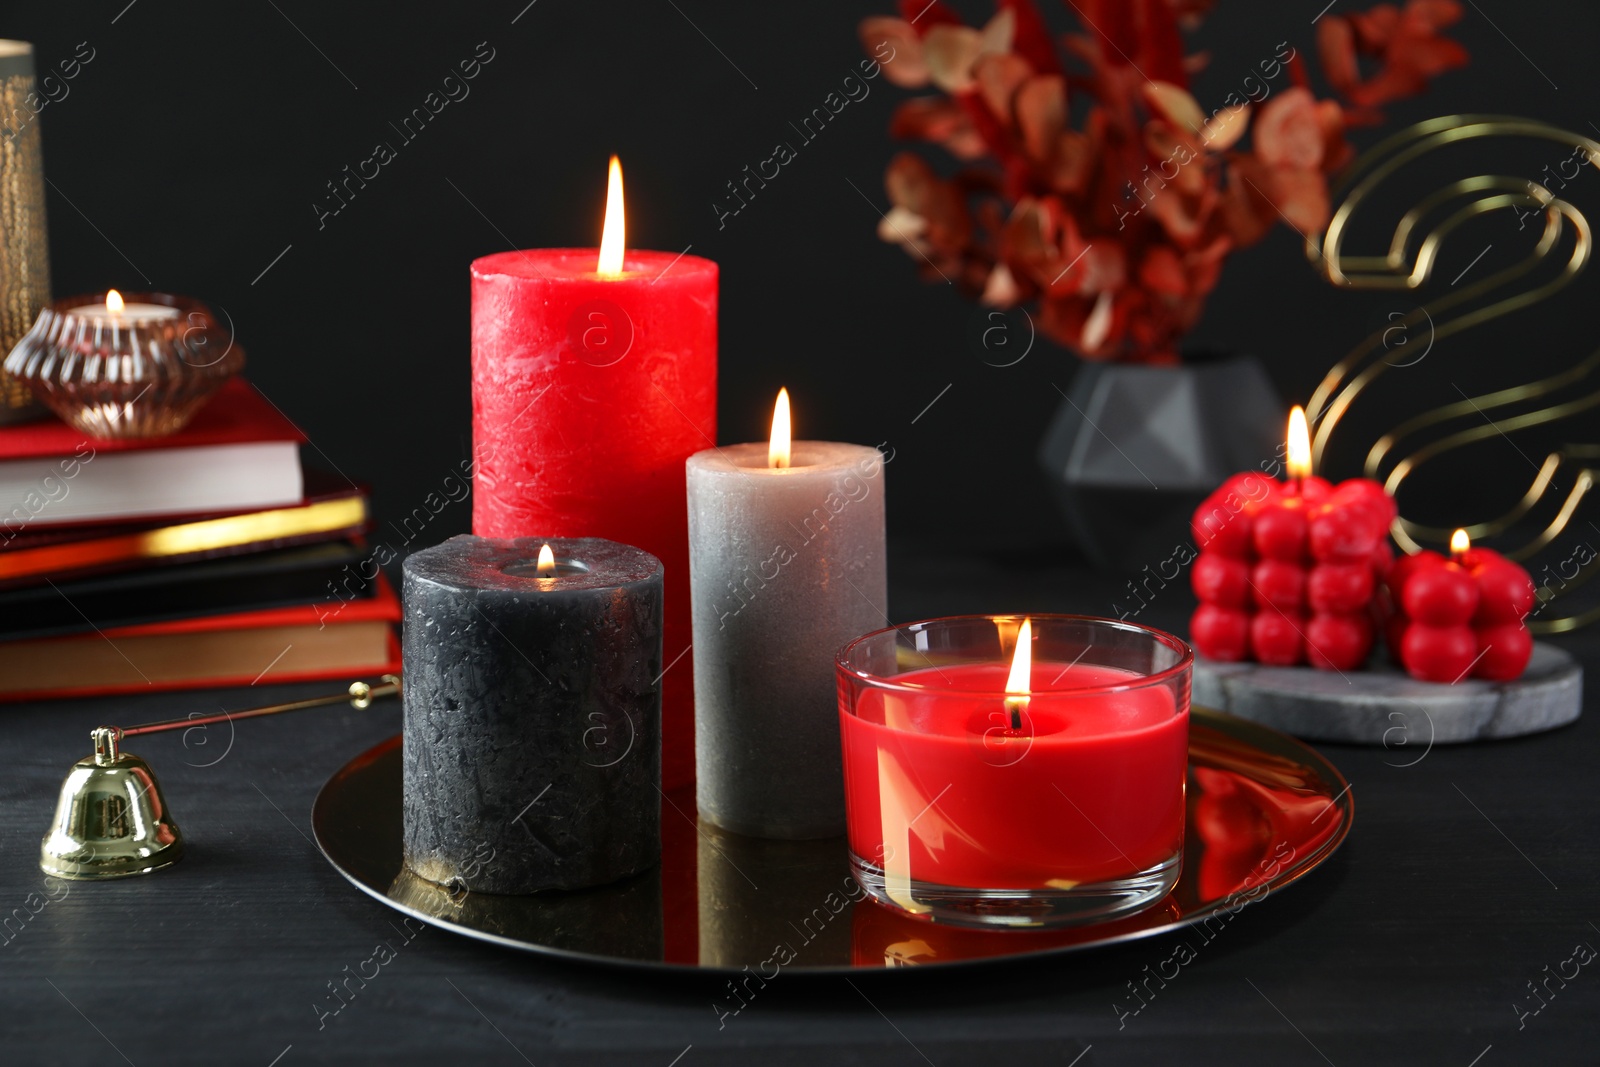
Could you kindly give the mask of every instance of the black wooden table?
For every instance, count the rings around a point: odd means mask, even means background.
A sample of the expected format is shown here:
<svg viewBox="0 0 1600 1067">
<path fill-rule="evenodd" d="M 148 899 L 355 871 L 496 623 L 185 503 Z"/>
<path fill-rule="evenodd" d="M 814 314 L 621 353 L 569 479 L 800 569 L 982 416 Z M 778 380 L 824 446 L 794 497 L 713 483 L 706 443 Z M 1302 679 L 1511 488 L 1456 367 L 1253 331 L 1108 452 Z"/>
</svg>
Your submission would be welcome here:
<svg viewBox="0 0 1600 1067">
<path fill-rule="evenodd" d="M 134 748 L 155 765 L 190 849 L 174 869 L 107 884 L 54 882 L 38 872 L 36 853 L 66 767 L 88 751 L 88 729 L 309 694 L 328 687 L 306 685 L 1 708 L 3 833 L 0 873 L 0 1064 L 299 1064 L 341 1062 L 519 1064 L 614 1063 L 690 1067 L 713 1063 L 960 1064 L 1438 1064 L 1459 1067 L 1600 1062 L 1600 966 L 1571 963 L 1578 945 L 1600 946 L 1600 813 L 1593 769 L 1600 754 L 1600 717 L 1591 698 L 1575 726 L 1524 740 L 1449 748 L 1323 748 L 1354 784 L 1356 829 L 1340 854 L 1303 883 L 1245 910 L 1162 986 L 1143 981 L 1173 956 L 1182 933 L 1065 958 L 940 974 L 909 969 L 842 979 L 783 973 L 733 1016 L 720 981 L 691 977 L 654 978 L 535 959 L 413 925 L 356 891 L 326 864 L 309 837 L 309 806 L 326 777 L 353 755 L 399 730 L 397 705 L 315 712 L 239 724 L 230 749 L 227 730 L 147 738 Z M 973 561 L 895 556 L 891 597 L 897 619 L 984 610 L 1110 612 L 1124 582 L 1031 559 Z M 1188 594 L 1174 586 L 1157 594 L 1138 619 L 1181 629 Z M 381 941 L 393 954 L 353 997 L 336 1000 L 330 990 L 372 959 Z M 1600 633 L 1558 642 L 1600 669 Z"/>
</svg>

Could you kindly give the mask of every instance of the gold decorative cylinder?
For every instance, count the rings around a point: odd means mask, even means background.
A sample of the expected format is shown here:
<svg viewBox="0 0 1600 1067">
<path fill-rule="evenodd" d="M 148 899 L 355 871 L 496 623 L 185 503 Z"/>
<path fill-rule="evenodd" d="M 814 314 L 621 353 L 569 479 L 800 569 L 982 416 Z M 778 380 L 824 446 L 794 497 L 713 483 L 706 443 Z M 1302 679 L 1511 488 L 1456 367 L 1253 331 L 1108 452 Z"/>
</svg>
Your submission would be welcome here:
<svg viewBox="0 0 1600 1067">
<path fill-rule="evenodd" d="M 44 172 L 42 164 L 40 120 L 43 98 L 36 92 L 32 44 L 20 41 L 0 40 L 0 357 L 4 356 L 28 330 L 40 310 L 50 302 Z M 32 419 L 43 413 L 28 387 L 0 370 L 0 424 Z"/>
</svg>

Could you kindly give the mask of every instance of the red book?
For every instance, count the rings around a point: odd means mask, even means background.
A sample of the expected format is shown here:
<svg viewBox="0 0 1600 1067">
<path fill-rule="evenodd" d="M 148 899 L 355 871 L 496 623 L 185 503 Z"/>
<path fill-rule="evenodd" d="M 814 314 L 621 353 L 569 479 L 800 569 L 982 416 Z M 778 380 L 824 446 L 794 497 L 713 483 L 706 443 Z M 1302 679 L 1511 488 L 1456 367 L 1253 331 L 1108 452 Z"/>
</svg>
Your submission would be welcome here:
<svg viewBox="0 0 1600 1067">
<path fill-rule="evenodd" d="M 56 419 L 0 428 L 0 543 L 29 526 L 253 510 L 298 503 L 302 500 L 303 484 L 298 452 L 305 435 L 261 394 L 241 378 L 228 381 L 181 432 L 157 439 L 95 440 Z"/>
<path fill-rule="evenodd" d="M 101 633 L 0 643 L 0 701 L 93 696 L 142 691 L 238 686 L 329 679 L 350 680 L 400 671 L 400 652 L 393 626 L 401 620 L 400 602 L 391 585 L 380 575 L 374 597 L 119 627 Z"/>
</svg>

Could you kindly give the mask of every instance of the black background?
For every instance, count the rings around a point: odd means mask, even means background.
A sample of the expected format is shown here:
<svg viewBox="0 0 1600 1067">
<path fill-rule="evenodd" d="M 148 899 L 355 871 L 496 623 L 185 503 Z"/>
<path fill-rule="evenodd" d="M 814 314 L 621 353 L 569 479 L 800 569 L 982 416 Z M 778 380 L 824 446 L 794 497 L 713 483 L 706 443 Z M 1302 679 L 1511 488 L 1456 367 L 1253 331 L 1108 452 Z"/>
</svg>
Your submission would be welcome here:
<svg viewBox="0 0 1600 1067">
<path fill-rule="evenodd" d="M 596 244 L 608 153 L 619 152 L 626 170 L 630 245 L 707 255 L 722 266 L 720 440 L 762 438 L 777 386 L 791 388 L 800 435 L 894 446 L 890 538 L 902 547 L 1070 552 L 1032 456 L 1077 362 L 1043 340 L 1014 368 L 986 366 L 971 338 L 979 309 L 942 284 L 923 284 L 905 253 L 876 239 L 884 166 L 896 148 L 886 131 L 893 106 L 910 95 L 879 78 L 808 144 L 788 127 L 839 88 L 863 57 L 855 25 L 884 4 L 573 3 L 315 4 L 284 0 L 219 5 L 113 1 L 106 4 L 10 5 L 2 31 L 35 42 L 41 76 L 86 40 L 96 55 L 43 114 L 55 293 L 143 287 L 193 294 L 226 310 L 250 356 L 249 376 L 311 435 L 312 459 L 373 485 L 381 519 L 408 514 L 470 454 L 468 262 L 504 248 Z M 1591 134 L 1600 10 L 1585 3 L 1522 5 L 1483 0 L 1455 30 L 1474 62 L 1388 112 L 1388 126 L 1355 132 L 1361 148 L 1412 121 L 1458 111 L 1531 115 Z M 1337 292 L 1310 268 L 1295 234 L 1283 225 L 1266 241 L 1231 258 L 1193 343 L 1260 354 L 1287 402 L 1304 401 L 1330 364 L 1394 312 L 1416 307 L 1418 295 Z M 1590 276 L 1552 302 L 1446 342 L 1355 411 L 1326 473 L 1348 475 L 1380 428 L 1418 410 L 1524 380 L 1589 351 Z M 1313 59 L 1315 3 L 1224 0 L 1189 45 L 1212 56 L 1194 91 L 1209 111 L 1287 39 Z M 1406 504 L 1410 513 L 1454 525 L 1520 495 L 1545 449 L 1575 437 L 1571 429 L 1478 445 Z M 1524 255 L 1534 237 L 1503 212 L 1462 229 L 1443 249 L 1435 293 L 1488 247 L 1474 274 Z M 409 144 L 390 129 L 482 43 L 494 51 L 464 100 L 451 103 Z M 739 215 L 717 220 L 725 183 L 770 154 L 777 140 L 798 142 L 798 156 Z M 329 183 L 384 140 L 399 153 L 339 214 L 317 219 Z M 1503 142 L 1473 168 L 1532 177 L 1566 152 Z M 441 513 L 423 541 L 467 530 L 469 504 Z M 1600 177 L 1588 172 L 1567 191 L 1581 207 Z M 1071 27 L 1066 5 L 1041 4 L 1058 28 Z M 968 18 L 987 17 L 987 5 L 964 5 Z"/>
</svg>

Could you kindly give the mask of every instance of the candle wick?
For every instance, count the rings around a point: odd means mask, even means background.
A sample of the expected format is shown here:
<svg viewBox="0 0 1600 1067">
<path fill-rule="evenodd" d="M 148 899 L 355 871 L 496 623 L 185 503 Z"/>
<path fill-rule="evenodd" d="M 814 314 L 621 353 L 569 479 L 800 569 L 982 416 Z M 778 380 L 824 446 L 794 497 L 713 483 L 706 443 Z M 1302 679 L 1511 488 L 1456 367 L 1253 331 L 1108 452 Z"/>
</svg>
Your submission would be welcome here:
<svg viewBox="0 0 1600 1067">
<path fill-rule="evenodd" d="M 1010 729 L 1019 733 L 1022 729 L 1021 712 L 1027 706 L 1028 698 L 1022 696 L 1006 697 L 1005 704 L 1010 717 Z"/>
</svg>

